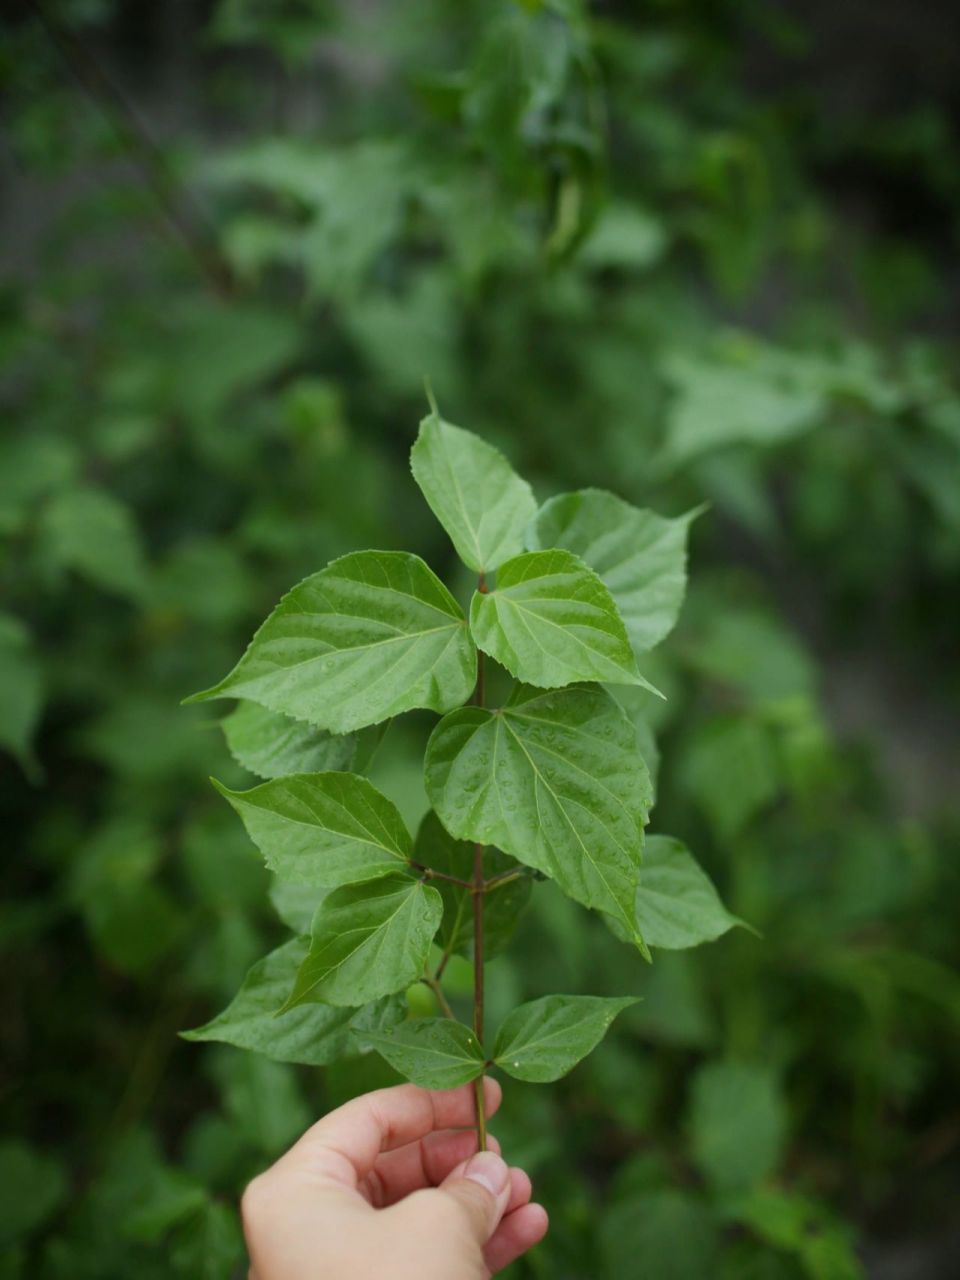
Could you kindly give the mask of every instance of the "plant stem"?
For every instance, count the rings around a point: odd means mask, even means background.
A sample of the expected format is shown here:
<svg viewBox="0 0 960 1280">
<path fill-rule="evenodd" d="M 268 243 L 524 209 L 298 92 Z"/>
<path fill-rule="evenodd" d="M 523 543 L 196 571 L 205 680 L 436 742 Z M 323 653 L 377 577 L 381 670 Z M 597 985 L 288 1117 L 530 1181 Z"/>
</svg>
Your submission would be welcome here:
<svg viewBox="0 0 960 1280">
<path fill-rule="evenodd" d="M 421 980 L 429 987 L 437 1001 L 445 1017 L 453 1019 L 455 1016 L 449 1003 L 443 991 L 438 978 L 428 973 L 426 973 Z"/>
<path fill-rule="evenodd" d="M 474 1080 L 475 1105 L 477 1120 L 478 1148 L 481 1152 L 487 1150 L 487 1141 L 485 1107 L 484 1088 L 484 1072 Z"/>
<path fill-rule="evenodd" d="M 484 846 L 477 842 L 474 847 L 474 860 L 472 893 L 473 915 L 474 993 L 474 1032 L 482 1053 L 484 1044 L 484 901 L 486 889 L 484 871 Z M 484 1072 L 475 1081 L 476 1124 L 479 1150 L 486 1150 L 486 1123 L 484 1089 Z M 473 698 L 474 704 L 482 708 L 484 701 L 484 653 L 478 649 L 477 682 Z M 478 582 L 478 591 L 486 592 L 485 576 L 481 571 Z"/>
<path fill-rule="evenodd" d="M 477 843 L 474 848 L 474 883 L 472 892 L 474 932 L 474 1032 L 482 1052 L 484 1043 L 484 906 L 485 890 L 483 860 L 484 845 Z M 476 1110 L 479 1150 L 486 1150 L 486 1124 L 484 1094 L 484 1079 L 482 1073 L 475 1082 Z"/>
</svg>

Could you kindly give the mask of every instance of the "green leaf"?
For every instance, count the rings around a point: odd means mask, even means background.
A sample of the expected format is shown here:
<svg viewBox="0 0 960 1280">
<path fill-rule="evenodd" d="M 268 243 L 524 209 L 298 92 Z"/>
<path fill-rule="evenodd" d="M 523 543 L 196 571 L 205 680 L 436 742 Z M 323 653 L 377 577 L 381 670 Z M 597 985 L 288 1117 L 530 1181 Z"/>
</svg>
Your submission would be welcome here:
<svg viewBox="0 0 960 1280">
<path fill-rule="evenodd" d="M 147 607 L 175 618 L 188 618 L 221 630 L 228 634 L 234 623 L 246 619 L 251 599 L 256 589 L 256 582 L 240 550 L 225 540 L 197 537 L 182 541 L 170 552 L 148 586 Z"/>
<path fill-rule="evenodd" d="M 694 1079 L 689 1114 L 689 1123 L 694 1160 L 710 1182 L 721 1192 L 747 1191 L 774 1171 L 779 1160 L 785 1134 L 786 1116 L 783 1099 L 774 1076 L 762 1067 L 733 1062 L 716 1062 L 703 1066 Z"/>
<path fill-rule="evenodd" d="M 411 468 L 415 479 L 435 515 L 449 535 L 460 558 L 473 571 L 488 573 L 522 551 L 524 530 L 537 509 L 531 487 L 516 474 L 504 456 L 496 448 L 474 434 L 443 421 L 435 412 L 421 421 L 419 434 L 411 452 Z"/>
<path fill-rule="evenodd" d="M 171 1256 L 176 1275 L 189 1277 L 193 1280 L 223 1280 L 237 1274 L 245 1253 L 242 1236 L 236 1214 L 232 1207 L 219 1202 L 208 1201 L 200 1213 L 185 1223 L 173 1244 Z"/>
<path fill-rule="evenodd" d="M 810 428 L 827 406 L 823 394 L 803 387 L 786 385 L 773 371 L 756 365 L 749 367 L 684 356 L 671 359 L 668 376 L 678 392 L 669 415 L 662 459 L 673 468 L 707 452 L 741 442 L 759 446 L 779 445 Z"/>
<path fill-rule="evenodd" d="M 63 489 L 74 483 L 76 474 L 80 467 L 80 459 L 76 444 L 61 437 L 46 433 L 32 420 L 23 432 L 16 433 L 12 428 L 12 419 L 7 419 L 0 445 L 0 532 L 9 533 L 19 528 L 29 515 L 31 506 L 48 493 Z"/>
<path fill-rule="evenodd" d="M 636 508 L 609 492 L 591 489 L 556 496 L 541 507 L 526 537 L 531 549 L 562 548 L 576 554 L 601 578 L 609 590 L 623 620 L 634 651 L 639 654 L 658 644 L 675 626 L 686 589 L 687 536 L 690 524 L 700 511 L 695 510 L 675 519 L 664 518 L 649 510 Z"/>
<path fill-rule="evenodd" d="M 791 698 L 816 698 L 817 674 L 811 657 L 799 639 L 780 618 L 753 608 L 735 608 L 724 599 L 721 608 L 711 610 L 685 648 L 685 658 L 698 672 L 747 696 L 753 702 L 759 705 L 781 702 Z"/>
<path fill-rule="evenodd" d="M 33 752 L 32 742 L 43 704 L 43 678 L 40 664 L 31 648 L 28 631 L 19 620 L 8 614 L 0 614 L 0 704 L 4 708 L 0 720 L 0 749 L 8 750 L 15 756 L 32 782 L 39 780 L 40 770 Z"/>
<path fill-rule="evenodd" d="M 352 762 L 350 767 L 353 772 L 365 774 L 372 769 L 378 753 L 393 722 L 392 719 L 365 728 L 353 735 L 355 743 Z"/>
<path fill-rule="evenodd" d="M 715 1008 L 705 989 L 706 974 L 692 953 L 661 951 L 655 962 L 647 972 L 641 988 L 643 1002 L 631 1019 L 632 1026 L 642 1035 L 654 1043 L 701 1051 L 713 1049 L 718 1039 Z"/>
<path fill-rule="evenodd" d="M 150 882 L 138 884 L 113 884 L 84 904 L 84 914 L 93 945 L 109 963 L 122 972 L 143 977 L 156 972 L 159 962 L 180 943 L 184 921 L 182 908 L 163 886 Z"/>
<path fill-rule="evenodd" d="M 709 721 L 699 728 L 689 747 L 681 769 L 684 788 L 704 810 L 718 837 L 725 842 L 736 838 L 751 819 L 775 798 L 781 785 L 779 760 L 767 725 L 744 716 L 722 716 Z"/>
<path fill-rule="evenodd" d="M 645 948 L 636 923 L 635 900 L 645 823 L 651 800 L 650 778 L 637 750 L 634 729 L 614 700 L 604 690 L 577 688 L 547 693 L 521 686 L 501 711 L 465 707 L 444 717 L 431 736 L 426 752 L 426 787 L 432 803 L 444 826 L 457 838 L 491 844 L 553 878 L 570 897 L 619 919 L 641 950 Z"/>
<path fill-rule="evenodd" d="M 578 261 L 588 267 L 642 270 L 651 266 L 662 257 L 669 243 L 669 234 L 663 222 L 651 212 L 625 201 L 615 200 L 607 204 L 578 254 Z"/>
<path fill-rule="evenodd" d="M 160 694 L 151 679 L 141 688 L 134 684 L 107 704 L 105 710 L 82 728 L 76 737 L 85 753 L 107 767 L 119 777 L 153 785 L 164 784 L 181 777 L 193 778 L 211 759 L 204 714 L 196 710 L 187 712 L 176 706 L 170 696 Z"/>
<path fill-rule="evenodd" d="M 252 856 L 249 842 L 241 828 L 223 806 L 216 805 L 210 808 L 197 806 L 187 822 L 177 830 L 178 879 L 183 876 L 185 890 L 197 905 L 225 914 L 241 913 L 246 919 L 248 912 L 258 914 L 262 905 L 264 891 L 271 881 L 257 858 Z M 163 848 L 161 844 L 160 865 L 163 861 Z"/>
<path fill-rule="evenodd" d="M 480 1076 L 484 1069 L 484 1057 L 475 1035 L 468 1027 L 449 1018 L 419 1018 L 406 1021 L 386 1033 L 367 1033 L 361 1038 L 380 1054 L 386 1061 L 412 1083 L 428 1089 L 445 1089 L 457 1087 Z"/>
<path fill-rule="evenodd" d="M 268 893 L 270 901 L 280 920 L 297 935 L 309 935 L 311 923 L 321 902 L 331 890 L 321 887 L 306 885 L 301 882 L 281 879 L 274 875 Z"/>
<path fill-rule="evenodd" d="M 372 265 L 395 234 L 406 207 L 406 194 L 417 172 L 402 142 L 374 139 L 338 149 L 297 138 L 270 138 L 230 150 L 205 169 L 205 179 L 223 185 L 248 184 L 262 189 L 271 198 L 268 207 L 277 216 L 285 208 L 297 216 L 281 221 L 274 215 L 269 221 L 259 214 L 253 224 L 260 229 L 259 243 L 244 245 L 241 260 L 249 269 L 271 260 L 302 266 L 314 294 L 352 301 Z M 312 37 L 297 20 L 290 25 L 286 41 L 288 48 L 296 46 L 299 57 Z M 255 38 L 257 45 L 275 34 L 277 27 L 261 28 L 258 23 Z M 265 227 L 275 233 L 264 236 Z"/>
<path fill-rule="evenodd" d="M 493 1055 L 495 1063 L 514 1078 L 539 1083 L 555 1081 L 567 1073 L 596 1047 L 619 1012 L 638 1001 L 634 997 L 616 998 L 552 995 L 522 1005 L 507 1016 L 498 1032 Z"/>
<path fill-rule="evenodd" d="M 297 774 L 268 781 L 244 792 L 234 792 L 213 779 L 214 785 L 239 813 L 252 840 L 262 852 L 268 867 L 282 877 L 306 883 L 333 888 L 399 872 L 408 863 L 413 842 L 396 807 L 366 779 L 353 774 L 335 773 Z"/>
<path fill-rule="evenodd" d="M 466 701 L 476 681 L 476 653 L 462 613 L 452 595 L 419 557 L 403 552 L 360 551 L 338 559 L 291 590 L 262 625 L 235 669 L 220 683 L 187 699 L 188 703 L 227 695 L 247 699 L 338 733 L 345 733 L 417 707 L 443 712 Z"/>
<path fill-rule="evenodd" d="M 63 1199 L 66 1189 L 66 1180 L 60 1164 L 16 1139 L 8 1139 L 0 1143 L 0 1184 L 4 1189 L 0 1202 L 0 1244 L 6 1244 L 34 1230 L 53 1214 Z"/>
<path fill-rule="evenodd" d="M 69 900 L 81 913 L 96 951 L 115 968 L 133 976 L 155 972 L 160 961 L 180 943 L 184 921 L 181 907 L 159 879 L 158 871 L 162 853 L 159 834 L 149 821 L 117 816 L 72 850 L 69 885 Z"/>
<path fill-rule="evenodd" d="M 513 870 L 522 870 L 517 879 L 508 879 L 490 888 L 483 897 L 484 953 L 488 961 L 505 949 L 531 896 L 532 882 L 529 872 L 520 868 L 516 860 L 494 848 L 486 848 L 484 852 L 484 872 L 487 879 L 508 875 Z M 456 839 L 447 832 L 434 811 L 430 810 L 422 820 L 414 844 L 413 857 L 415 862 L 460 879 L 468 880 L 473 876 L 474 844 Z M 443 899 L 444 913 L 437 942 L 445 950 L 471 957 L 473 953 L 473 924 L 472 895 L 470 890 L 438 879 L 435 884 Z"/>
<path fill-rule="evenodd" d="M 360 885 L 352 885 L 335 890 L 323 900 L 314 919 L 310 948 L 297 974 L 295 985 L 283 1010 L 308 1001 L 318 1001 L 335 1005 L 357 1006 L 402 989 L 420 978 L 442 915 L 442 899 L 437 891 L 421 882 L 396 876 Z"/>
<path fill-rule="evenodd" d="M 470 610 L 470 628 L 479 648 L 506 667 L 518 680 L 544 688 L 560 687 L 580 680 L 647 685 L 638 672 L 625 628 L 612 596 L 598 576 L 570 551 L 557 550 L 528 552 L 504 563 L 497 576 L 496 590 L 475 593 Z"/>
<path fill-rule="evenodd" d="M 636 735 L 637 748 L 646 765 L 650 775 L 653 792 L 656 793 L 660 762 L 660 754 L 655 734 L 655 726 L 653 722 L 652 707 L 660 707 L 664 704 L 653 702 L 650 692 L 638 686 L 620 686 L 608 687 L 608 691 L 624 712 L 632 724 Z"/>
<path fill-rule="evenodd" d="M 224 430 L 221 417 L 229 402 L 277 377 L 296 357 L 305 340 L 302 327 L 286 305 L 267 307 L 260 303 L 242 302 L 238 297 L 202 299 L 192 296 L 177 299 L 165 318 L 171 330 L 172 346 L 165 371 L 166 386 L 160 392 L 161 402 L 170 401 L 174 412 L 186 418 L 203 450 L 211 455 L 221 475 L 232 465 L 227 460 L 253 456 L 239 452 L 243 447 L 237 431 Z"/>
<path fill-rule="evenodd" d="M 140 1201 L 123 1217 L 122 1232 L 126 1238 L 154 1244 L 178 1223 L 195 1216 L 207 1202 L 207 1194 L 202 1184 L 194 1177 L 181 1170 L 159 1165 L 142 1191 Z"/>
<path fill-rule="evenodd" d="M 350 303 L 345 319 L 349 336 L 369 367 L 369 374 L 389 395 L 407 400 L 417 395 L 421 387 L 422 370 L 428 369 L 444 395 L 463 384 L 460 332 L 463 321 L 461 306 L 462 297 L 450 275 L 438 264 L 434 268 L 422 263 L 402 290 L 368 289 Z"/>
<path fill-rule="evenodd" d="M 312 1116 L 302 1093 L 298 1077 L 289 1065 L 276 1062 L 258 1054 L 244 1053 L 210 1054 L 207 1063 L 219 1087 L 221 1106 L 236 1132 L 266 1155 L 275 1157 L 305 1130 Z"/>
<path fill-rule="evenodd" d="M 97 489 L 84 489 L 65 492 L 52 499 L 43 514 L 43 530 L 52 554 L 61 566 L 74 570 L 98 586 L 134 597 L 142 595 L 145 585 L 146 569 L 138 531 L 130 509 L 110 494 Z"/>
<path fill-rule="evenodd" d="M 406 1009 L 402 998 L 394 996 L 385 997 L 359 1009 L 312 1004 L 299 1006 L 277 1016 L 277 1011 L 287 999 L 309 946 L 309 939 L 299 938 L 290 941 L 266 956 L 251 968 L 239 991 L 227 1008 L 203 1026 L 180 1033 L 183 1038 L 192 1041 L 218 1041 L 263 1054 L 275 1060 L 316 1066 L 323 1065 L 358 1050 L 358 1035 L 391 1027 L 405 1016 Z"/>
<path fill-rule="evenodd" d="M 812 1280 L 862 1280 L 865 1273 L 849 1238 L 849 1230 L 835 1220 L 828 1207 L 803 1195 L 774 1188 L 758 1188 L 736 1201 L 729 1209 L 729 1216 L 778 1249 L 794 1254 Z"/>
<path fill-rule="evenodd" d="M 356 751 L 356 739 L 353 734 L 335 735 L 306 723 L 267 709 L 253 702 L 243 702 L 221 723 L 228 747 L 235 760 L 244 768 L 267 780 L 292 774 L 344 770 L 350 768 Z"/>
<path fill-rule="evenodd" d="M 744 923 L 725 908 L 708 876 L 681 842 L 668 836 L 657 835 L 647 837 L 636 900 L 638 925 L 649 946 L 675 950 L 692 947 L 717 939 L 733 927 Z"/>
<path fill-rule="evenodd" d="M 603 1217 L 600 1233 L 601 1254 L 604 1261 L 604 1275 L 612 1277 L 649 1276 L 661 1280 L 699 1280 L 716 1275 L 720 1251 L 719 1233 L 708 1207 L 688 1193 L 672 1189 L 664 1189 L 633 1196 L 615 1205 Z"/>
</svg>

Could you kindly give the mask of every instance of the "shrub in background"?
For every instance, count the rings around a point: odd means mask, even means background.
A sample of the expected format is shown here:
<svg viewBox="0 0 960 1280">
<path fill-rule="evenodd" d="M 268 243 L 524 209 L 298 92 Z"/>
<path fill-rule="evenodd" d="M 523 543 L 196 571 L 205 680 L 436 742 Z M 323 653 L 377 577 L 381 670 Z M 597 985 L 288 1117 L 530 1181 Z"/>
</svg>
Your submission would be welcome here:
<svg viewBox="0 0 960 1280">
<path fill-rule="evenodd" d="M 232 816 L 195 786 L 201 768 L 240 790 L 250 779 L 217 744 L 214 716 L 176 701 L 229 662 L 289 582 L 359 545 L 414 548 L 446 572 L 457 598 L 468 590 L 409 481 L 405 454 L 425 371 L 490 441 L 502 441 L 544 494 L 593 484 L 671 514 L 713 504 L 692 529 L 698 574 L 673 641 L 644 656 L 643 673 L 669 700 L 639 692 L 630 710 L 657 793 L 658 826 L 677 833 L 764 942 L 736 929 L 700 957 L 661 949 L 651 967 L 545 881 L 537 883 L 522 929 L 486 970 L 488 1023 L 546 991 L 639 996 L 599 1053 L 548 1092 L 512 1082 L 499 1132 L 557 1206 L 551 1238 L 523 1268 L 570 1276 L 620 1271 L 669 1256 L 678 1274 L 844 1275 L 853 1266 L 842 1214 L 871 1236 L 925 1231 L 948 1219 L 957 1177 L 942 1119 L 956 1069 L 950 1034 L 958 1012 L 949 710 L 955 700 L 958 400 L 942 326 L 953 148 L 938 104 L 889 119 L 879 148 L 876 111 L 825 114 L 805 96 L 802 42 L 774 23 L 762 38 L 784 75 L 775 92 L 753 89 L 738 12 L 625 20 L 570 5 L 428 5 L 368 26 L 354 6 L 263 10 L 231 1 L 163 42 L 133 37 L 118 6 L 45 5 L 56 35 L 30 17 L 10 23 L 5 68 L 10 135 L 25 201 L 54 182 L 64 201 L 41 238 L 15 222 L 6 242 L 18 261 L 0 308 L 5 426 L 0 452 L 2 738 L 35 783 L 10 764 L 2 797 L 9 845 L 0 938 L 20 978 L 0 1022 L 11 1138 L 0 1151 L 11 1197 L 2 1230 L 12 1275 L 231 1274 L 239 1259 L 233 1202 L 240 1185 L 319 1111 L 358 1089 L 396 1078 L 374 1053 L 314 1072 L 214 1045 L 199 1051 L 175 1039 L 231 999 L 257 955 L 283 941 L 264 870 Z M 413 831 L 428 808 L 417 765 L 430 725 L 415 711 L 393 727 L 367 767 Z M 910 174 L 910 240 L 895 217 L 869 230 L 848 215 L 823 174 L 856 172 L 870 206 L 885 213 L 903 171 Z M 82 73 L 92 57 L 132 87 L 139 114 L 176 138 L 157 169 L 115 100 Z M 165 242 L 153 235 L 179 178 L 209 211 Z M 454 953 L 443 976 L 451 1004 L 465 1008 L 473 985 L 469 961 Z M 95 97 L 86 101 L 64 68 L 64 56 Z M 871 751 L 846 740 L 861 725 Z"/>
</svg>

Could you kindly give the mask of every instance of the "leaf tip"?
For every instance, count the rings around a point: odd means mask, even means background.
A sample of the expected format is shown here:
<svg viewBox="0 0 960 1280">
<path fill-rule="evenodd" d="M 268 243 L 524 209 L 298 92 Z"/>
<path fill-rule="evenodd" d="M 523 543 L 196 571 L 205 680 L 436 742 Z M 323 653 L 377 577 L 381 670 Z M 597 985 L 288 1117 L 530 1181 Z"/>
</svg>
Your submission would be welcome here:
<svg viewBox="0 0 960 1280">
<path fill-rule="evenodd" d="M 232 802 L 233 798 L 238 794 L 221 782 L 215 777 L 211 775 L 208 780 L 215 790 L 227 800 Z"/>
<path fill-rule="evenodd" d="M 233 696 L 226 689 L 230 677 L 229 676 L 209 687 L 193 693 L 181 700 L 181 705 L 190 705 L 208 701 L 223 697 Z"/>
<path fill-rule="evenodd" d="M 711 510 L 713 504 L 707 500 L 690 509 L 680 517 L 688 526 L 693 524 L 699 517 Z"/>
<path fill-rule="evenodd" d="M 440 416 L 437 402 L 429 374 L 424 374 L 423 380 L 425 393 L 431 412 L 431 416 L 439 420 Z"/>
<path fill-rule="evenodd" d="M 651 682 L 644 677 L 635 665 L 634 671 L 630 680 L 624 680 L 615 682 L 611 681 L 608 683 L 617 683 L 628 684 L 632 687 L 636 687 L 641 688 L 664 701 L 668 701 L 667 696 Z"/>
<path fill-rule="evenodd" d="M 766 937 L 762 931 L 747 921 L 737 916 L 731 916 L 732 926 L 742 928 L 758 940 L 765 941 Z"/>
</svg>

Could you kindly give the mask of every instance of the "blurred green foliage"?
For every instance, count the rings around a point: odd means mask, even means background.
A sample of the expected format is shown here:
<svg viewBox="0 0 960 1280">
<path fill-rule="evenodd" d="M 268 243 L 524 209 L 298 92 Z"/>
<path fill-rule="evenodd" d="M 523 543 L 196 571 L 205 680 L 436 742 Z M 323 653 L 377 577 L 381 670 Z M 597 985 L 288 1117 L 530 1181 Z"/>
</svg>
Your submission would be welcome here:
<svg viewBox="0 0 960 1280">
<path fill-rule="evenodd" d="M 6 840 L 0 940 L 11 977 L 0 1020 L 4 1115 L 2 1277 L 239 1276 L 238 1189 L 322 1110 L 389 1077 L 373 1057 L 312 1071 L 175 1038 L 231 998 L 251 961 L 282 936 L 258 856 L 201 776 L 243 785 L 209 711 L 176 704 L 230 664 L 250 630 L 289 585 L 355 545 L 409 546 L 453 567 L 405 468 L 428 374 L 448 414 L 502 446 L 545 498 L 559 489 L 600 484 L 672 517 L 710 503 L 693 527 L 693 586 L 674 645 L 648 673 L 669 700 L 638 699 L 649 755 L 665 744 L 653 829 L 676 832 L 707 866 L 731 909 L 763 934 L 735 930 L 697 955 L 661 953 L 649 969 L 546 886 L 539 886 L 519 948 L 490 967 L 490 1014 L 548 990 L 634 990 L 643 997 L 596 1056 L 547 1093 L 514 1084 L 496 1131 L 552 1210 L 552 1235 L 516 1272 L 531 1276 L 846 1280 L 890 1240 L 938 1237 L 958 1193 L 960 825 L 955 807 L 960 531 L 960 418 L 948 269 L 960 224 L 960 166 L 947 103 L 927 97 L 835 109 L 817 96 L 817 37 L 771 2 L 594 6 L 575 0 L 413 0 L 403 5 L 237 0 L 174 7 L 63 0 L 9 18 L 0 59 L 7 138 L 6 281 L 0 289 L 3 817 Z M 373 777 L 414 823 L 426 804 L 401 735 L 378 755 Z"/>
</svg>

